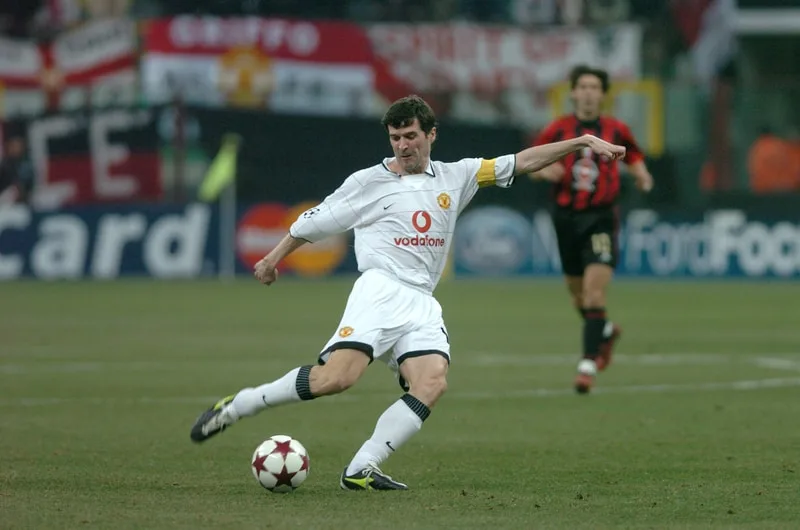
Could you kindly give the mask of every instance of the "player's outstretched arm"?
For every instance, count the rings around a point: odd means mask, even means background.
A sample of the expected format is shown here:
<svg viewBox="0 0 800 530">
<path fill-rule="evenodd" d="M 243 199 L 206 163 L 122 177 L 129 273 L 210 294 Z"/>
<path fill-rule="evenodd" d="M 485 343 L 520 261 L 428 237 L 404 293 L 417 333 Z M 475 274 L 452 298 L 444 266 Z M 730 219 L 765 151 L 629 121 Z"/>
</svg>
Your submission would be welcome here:
<svg viewBox="0 0 800 530">
<path fill-rule="evenodd" d="M 364 187 L 357 173 L 347 178 L 337 189 L 318 205 L 307 210 L 300 215 L 291 226 L 288 233 L 275 248 L 256 265 L 254 274 L 260 282 L 269 285 L 277 279 L 277 265 L 287 256 L 306 243 L 313 243 L 334 235 L 343 233 L 355 227 L 360 222 L 362 210 L 362 197 Z"/>
<path fill-rule="evenodd" d="M 544 181 L 556 183 L 561 181 L 566 173 L 564 165 L 560 162 L 556 162 L 538 171 L 529 174 L 530 178 L 535 181 Z"/>
<path fill-rule="evenodd" d="M 581 137 L 528 148 L 516 154 L 515 175 L 537 172 L 555 162 L 574 152 L 589 148 L 596 154 L 616 160 L 624 157 L 626 150 L 625 146 L 614 145 L 592 135 L 583 135 Z"/>
<path fill-rule="evenodd" d="M 276 247 L 266 256 L 257 263 L 254 268 L 254 276 L 262 283 L 269 285 L 275 281 L 278 275 L 277 266 L 283 259 L 306 243 L 306 240 L 293 237 L 291 234 L 286 234 Z"/>
</svg>

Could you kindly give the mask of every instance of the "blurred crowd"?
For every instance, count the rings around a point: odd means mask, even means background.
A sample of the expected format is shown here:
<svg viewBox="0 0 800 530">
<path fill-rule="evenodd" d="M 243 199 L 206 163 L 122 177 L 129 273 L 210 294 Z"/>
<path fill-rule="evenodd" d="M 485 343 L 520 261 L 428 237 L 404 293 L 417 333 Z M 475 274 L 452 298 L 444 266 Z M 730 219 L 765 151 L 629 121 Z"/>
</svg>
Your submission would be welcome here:
<svg viewBox="0 0 800 530">
<path fill-rule="evenodd" d="M 15 38 L 32 38 L 40 40 L 48 40 L 58 33 L 72 28 L 86 21 L 111 17 L 129 16 L 133 14 L 134 0 L 0 0 L 0 35 Z"/>
<path fill-rule="evenodd" d="M 376 21 L 380 20 L 409 21 L 415 22 L 453 20 L 468 20 L 486 23 L 536 24 L 548 25 L 557 24 L 605 23 L 652 15 L 660 10 L 664 3 L 650 0 L 355 0 L 343 1 L 321 0 L 310 1 L 304 0 L 206 0 L 202 1 L 186 0 L 152 1 L 168 13 L 197 12 L 222 15 L 245 11 L 254 14 L 272 16 L 289 16 L 311 18 L 329 18 Z"/>
<path fill-rule="evenodd" d="M 275 16 L 320 19 L 344 19 L 356 21 L 392 21 L 415 22 L 454 20 L 525 25 L 562 25 L 605 24 L 629 20 L 655 19 L 665 13 L 670 4 L 682 4 L 683 0 L 656 1 L 652 0 L 23 0 L 0 0 L 0 34 L 11 37 L 46 38 L 56 32 L 73 27 L 87 20 L 125 15 L 139 17 L 170 16 L 181 14 L 202 14 L 222 16 L 246 15 Z M 692 4 L 701 4 L 706 0 L 692 0 Z"/>
<path fill-rule="evenodd" d="M 735 128 L 727 121 L 734 101 L 726 99 L 726 89 L 719 81 L 735 86 L 747 72 L 754 79 L 769 79 L 769 70 L 797 75 L 792 69 L 795 41 L 790 41 L 781 49 L 779 39 L 750 42 L 749 54 L 742 54 L 728 22 L 736 0 L 0 0 L 0 37 L 48 42 L 58 35 L 88 22 L 106 18 L 130 17 L 136 19 L 174 16 L 184 14 L 218 16 L 248 16 L 343 20 L 358 22 L 470 22 L 519 26 L 525 28 L 579 26 L 596 28 L 598 42 L 605 42 L 612 24 L 628 21 L 640 22 L 647 36 L 641 45 L 641 77 L 683 81 L 701 86 L 713 109 L 719 109 L 703 118 L 719 126 L 708 138 L 727 138 Z M 736 131 L 752 131 L 768 125 L 773 132 L 744 140 L 748 153 L 747 164 L 751 190 L 800 189 L 800 153 L 795 135 L 787 134 L 780 124 L 795 124 L 798 108 L 796 90 L 778 90 L 767 93 L 767 88 L 748 89 L 755 99 L 737 102 L 742 116 Z M 12 182 L 28 182 L 28 165 L 18 153 L 26 151 L 7 136 L 0 139 L 0 160 L 7 160 L 0 170 L 0 194 Z M 722 187 L 716 174 L 727 174 L 731 171 L 709 172 L 705 174 L 703 187 L 707 189 Z M 729 159 L 733 156 L 724 149 L 716 149 L 719 159 Z M 21 186 L 17 200 L 24 199 L 25 186 Z M 779 49 L 790 50 L 781 55 Z"/>
</svg>

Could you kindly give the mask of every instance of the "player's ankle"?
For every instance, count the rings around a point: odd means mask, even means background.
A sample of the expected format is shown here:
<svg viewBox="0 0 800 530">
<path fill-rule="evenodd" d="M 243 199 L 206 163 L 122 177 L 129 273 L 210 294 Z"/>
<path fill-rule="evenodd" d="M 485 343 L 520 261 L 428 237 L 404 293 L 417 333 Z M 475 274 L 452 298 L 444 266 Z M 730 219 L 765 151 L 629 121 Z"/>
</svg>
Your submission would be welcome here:
<svg viewBox="0 0 800 530">
<path fill-rule="evenodd" d="M 229 418 L 231 423 L 240 420 L 241 416 L 236 409 L 232 401 L 222 409 L 222 414 Z"/>
<path fill-rule="evenodd" d="M 588 357 L 585 357 L 579 362 L 578 367 L 578 372 L 585 375 L 595 376 L 597 374 L 598 368 L 596 359 Z"/>
</svg>

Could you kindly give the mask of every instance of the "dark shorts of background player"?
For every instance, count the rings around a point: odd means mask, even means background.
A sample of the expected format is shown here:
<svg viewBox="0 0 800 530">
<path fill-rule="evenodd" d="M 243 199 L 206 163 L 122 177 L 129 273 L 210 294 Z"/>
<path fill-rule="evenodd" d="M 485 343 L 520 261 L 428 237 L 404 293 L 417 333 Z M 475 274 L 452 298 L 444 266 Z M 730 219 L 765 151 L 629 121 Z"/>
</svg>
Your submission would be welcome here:
<svg viewBox="0 0 800 530">
<path fill-rule="evenodd" d="M 569 276 L 583 276 L 585 268 L 591 264 L 601 264 L 616 268 L 618 256 L 617 234 L 618 230 L 617 212 L 612 208 L 593 209 L 582 211 L 576 211 L 564 208 L 556 208 L 552 216 L 557 238 L 563 274 Z"/>
</svg>

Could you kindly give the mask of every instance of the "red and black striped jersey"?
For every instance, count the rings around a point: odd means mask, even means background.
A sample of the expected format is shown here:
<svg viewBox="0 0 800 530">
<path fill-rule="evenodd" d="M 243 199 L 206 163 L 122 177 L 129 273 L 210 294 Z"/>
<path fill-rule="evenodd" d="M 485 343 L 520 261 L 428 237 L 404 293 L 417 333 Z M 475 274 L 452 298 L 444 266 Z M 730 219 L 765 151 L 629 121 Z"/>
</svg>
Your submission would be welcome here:
<svg viewBox="0 0 800 530">
<path fill-rule="evenodd" d="M 555 184 L 555 198 L 558 206 L 575 210 L 583 210 L 608 207 L 614 204 L 619 196 L 620 186 L 620 174 L 618 161 L 598 157 L 588 148 L 580 152 L 571 154 L 562 161 L 565 166 L 566 172 L 561 182 Z M 645 158 L 627 125 L 613 117 L 603 116 L 593 121 L 581 121 L 574 115 L 565 115 L 551 122 L 536 138 L 534 145 L 538 145 L 576 138 L 586 134 L 591 134 L 604 140 L 627 148 L 625 163 L 632 164 L 641 161 Z"/>
</svg>

